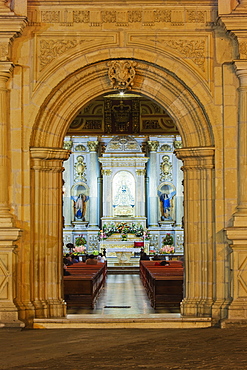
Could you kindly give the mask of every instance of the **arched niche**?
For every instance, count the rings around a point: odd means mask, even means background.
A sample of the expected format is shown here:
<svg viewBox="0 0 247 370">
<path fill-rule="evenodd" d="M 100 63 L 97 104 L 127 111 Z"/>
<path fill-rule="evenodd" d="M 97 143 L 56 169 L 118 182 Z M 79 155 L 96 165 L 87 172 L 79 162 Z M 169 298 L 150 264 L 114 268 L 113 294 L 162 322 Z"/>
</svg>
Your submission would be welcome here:
<svg viewBox="0 0 247 370">
<path fill-rule="evenodd" d="M 114 210 L 113 211 L 113 216 L 117 217 L 120 216 L 127 216 L 131 217 L 135 216 L 135 187 L 136 189 L 134 176 L 130 172 L 125 170 L 122 170 L 117 172 L 113 178 L 112 185 L 112 191 L 113 197 L 112 201 Z"/>
</svg>

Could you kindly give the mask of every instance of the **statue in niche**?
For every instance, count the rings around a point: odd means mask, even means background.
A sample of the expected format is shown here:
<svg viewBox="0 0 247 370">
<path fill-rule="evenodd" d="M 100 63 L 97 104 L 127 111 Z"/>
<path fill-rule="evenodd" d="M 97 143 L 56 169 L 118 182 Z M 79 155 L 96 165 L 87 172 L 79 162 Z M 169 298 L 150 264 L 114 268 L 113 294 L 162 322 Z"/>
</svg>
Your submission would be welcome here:
<svg viewBox="0 0 247 370">
<path fill-rule="evenodd" d="M 75 201 L 74 202 L 74 210 L 75 220 L 85 221 L 86 207 L 86 202 L 88 201 L 89 197 L 84 194 L 79 194 Z"/>
<path fill-rule="evenodd" d="M 176 193 L 176 192 L 172 186 L 168 184 L 164 184 L 158 192 L 158 194 L 160 201 L 160 206 L 161 220 L 164 221 L 168 220 L 172 220 L 173 208 L 174 208 L 173 199 Z"/>
<path fill-rule="evenodd" d="M 74 220 L 75 221 L 85 221 L 86 210 L 87 206 L 87 201 L 89 200 L 89 196 L 87 195 L 88 191 L 84 185 L 77 185 L 74 189 L 74 196 L 71 196 L 72 201 L 73 200 Z"/>
</svg>

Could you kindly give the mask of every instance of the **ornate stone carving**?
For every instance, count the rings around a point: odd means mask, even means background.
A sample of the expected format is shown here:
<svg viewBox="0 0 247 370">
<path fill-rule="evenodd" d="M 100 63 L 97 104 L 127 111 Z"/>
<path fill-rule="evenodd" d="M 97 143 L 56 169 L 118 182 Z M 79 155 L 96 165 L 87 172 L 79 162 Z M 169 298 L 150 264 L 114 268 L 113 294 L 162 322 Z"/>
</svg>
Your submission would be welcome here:
<svg viewBox="0 0 247 370">
<path fill-rule="evenodd" d="M 247 59 L 247 41 L 240 41 L 239 44 L 240 59 Z"/>
<path fill-rule="evenodd" d="M 142 20 L 142 11 L 135 10 L 137 11 L 128 11 L 128 22 L 132 23 L 137 22 L 141 22 Z"/>
<path fill-rule="evenodd" d="M 165 152 L 170 151 L 168 152 L 172 151 L 172 147 L 170 145 L 166 144 L 165 144 L 161 146 L 160 149 L 160 150 Z"/>
<path fill-rule="evenodd" d="M 171 22 L 171 12 L 172 14 L 171 10 L 155 10 L 154 13 L 154 21 L 157 22 Z"/>
<path fill-rule="evenodd" d="M 90 12 L 88 11 L 73 11 L 73 21 L 76 23 L 88 23 L 90 19 Z"/>
<path fill-rule="evenodd" d="M 95 152 L 97 151 L 99 142 L 97 141 L 88 141 L 87 144 L 90 152 Z"/>
<path fill-rule="evenodd" d="M 41 40 L 40 43 L 40 70 L 41 70 L 58 56 L 64 53 L 68 50 L 77 46 L 79 41 L 71 39 L 69 40 L 64 40 L 60 39 L 62 40 Z"/>
<path fill-rule="evenodd" d="M 158 120 L 143 120 L 143 129 L 161 129 L 161 127 Z"/>
<path fill-rule="evenodd" d="M 9 59 L 9 46 L 7 42 L 1 42 L 0 45 L 0 61 L 8 61 Z"/>
<path fill-rule="evenodd" d="M 173 144 L 175 149 L 181 149 L 183 146 L 182 141 L 174 141 L 174 143 Z"/>
<path fill-rule="evenodd" d="M 159 142 L 157 141 L 149 141 L 147 142 L 148 146 L 148 147 L 151 152 L 156 151 L 157 151 L 157 150 L 159 146 Z"/>
<path fill-rule="evenodd" d="M 138 176 L 144 176 L 146 172 L 146 170 L 144 169 L 136 169 L 136 171 L 135 171 Z"/>
<path fill-rule="evenodd" d="M 160 38 L 159 42 L 162 42 L 163 46 L 163 47 L 167 46 L 173 49 L 175 49 L 180 53 L 190 59 L 203 71 L 205 71 L 205 40 L 188 40 L 190 41 L 184 40 L 161 40 Z"/>
<path fill-rule="evenodd" d="M 55 23 L 60 22 L 60 11 L 41 11 L 41 18 L 42 22 L 49 23 Z"/>
<path fill-rule="evenodd" d="M 79 144 L 75 147 L 75 151 L 86 151 L 86 147 L 84 145 L 80 144 Z"/>
<path fill-rule="evenodd" d="M 133 81 L 136 73 L 135 70 L 137 63 L 133 61 L 123 60 L 114 60 L 116 61 L 112 61 L 107 64 L 109 68 L 108 73 L 111 82 L 111 86 L 115 89 L 124 90 L 124 89 L 128 89 L 130 90 L 133 85 Z"/>
<path fill-rule="evenodd" d="M 75 168 L 75 180 L 79 180 L 77 179 L 84 180 L 86 182 L 85 174 L 86 168 L 87 168 L 85 163 L 84 162 L 84 158 L 83 156 L 79 156 L 75 159 L 77 159 L 77 161 L 74 166 Z"/>
<path fill-rule="evenodd" d="M 204 11 L 187 11 L 187 22 L 190 23 L 205 23 L 206 12 Z"/>
<path fill-rule="evenodd" d="M 102 18 L 102 22 L 105 23 L 116 23 L 116 11 L 103 11 L 101 12 Z"/>
<path fill-rule="evenodd" d="M 71 140 L 67 141 L 64 141 L 64 143 L 63 148 L 67 150 L 71 150 L 71 149 L 73 145 L 73 141 Z"/>
<path fill-rule="evenodd" d="M 164 155 L 162 158 L 163 162 L 160 165 L 161 172 L 160 177 L 160 179 L 161 181 L 166 180 L 172 180 L 172 165 L 170 161 L 170 157 L 168 155 Z"/>
<path fill-rule="evenodd" d="M 110 169 L 105 169 L 101 171 L 102 173 L 102 175 L 109 176 L 112 174 L 112 170 Z"/>
</svg>

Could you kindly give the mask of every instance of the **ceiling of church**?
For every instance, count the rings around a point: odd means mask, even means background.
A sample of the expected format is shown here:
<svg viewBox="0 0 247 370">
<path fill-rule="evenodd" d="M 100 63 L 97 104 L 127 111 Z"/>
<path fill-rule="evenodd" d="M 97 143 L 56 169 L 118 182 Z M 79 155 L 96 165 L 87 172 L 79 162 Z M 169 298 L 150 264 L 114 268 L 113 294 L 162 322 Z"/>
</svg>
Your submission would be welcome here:
<svg viewBox="0 0 247 370">
<path fill-rule="evenodd" d="M 133 94 L 126 94 L 123 96 L 111 94 L 94 100 L 82 108 L 70 125 L 67 135 L 75 135 L 88 134 L 92 135 L 113 134 L 139 134 L 143 135 L 156 134 L 179 134 L 174 122 L 164 109 L 154 102 L 146 98 Z"/>
</svg>

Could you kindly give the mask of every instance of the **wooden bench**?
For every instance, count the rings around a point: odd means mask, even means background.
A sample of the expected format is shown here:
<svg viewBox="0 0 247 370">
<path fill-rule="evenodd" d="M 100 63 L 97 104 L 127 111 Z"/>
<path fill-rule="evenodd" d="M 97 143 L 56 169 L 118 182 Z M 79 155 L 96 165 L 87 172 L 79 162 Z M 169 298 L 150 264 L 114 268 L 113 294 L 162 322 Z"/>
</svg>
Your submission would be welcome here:
<svg viewBox="0 0 247 370">
<path fill-rule="evenodd" d="M 176 261 L 168 266 L 154 266 L 154 261 L 140 261 L 140 275 L 141 279 L 151 303 L 152 307 L 156 308 L 163 308 L 171 306 L 178 306 L 183 298 L 183 267 L 181 261 Z"/>
<path fill-rule="evenodd" d="M 67 267 L 67 271 L 72 275 L 64 276 L 64 297 L 68 307 L 74 307 L 93 308 L 95 304 L 97 298 L 100 292 L 104 285 L 107 272 L 107 263 L 100 263 L 96 265 L 87 265 L 84 263 L 79 263 Z"/>
</svg>

